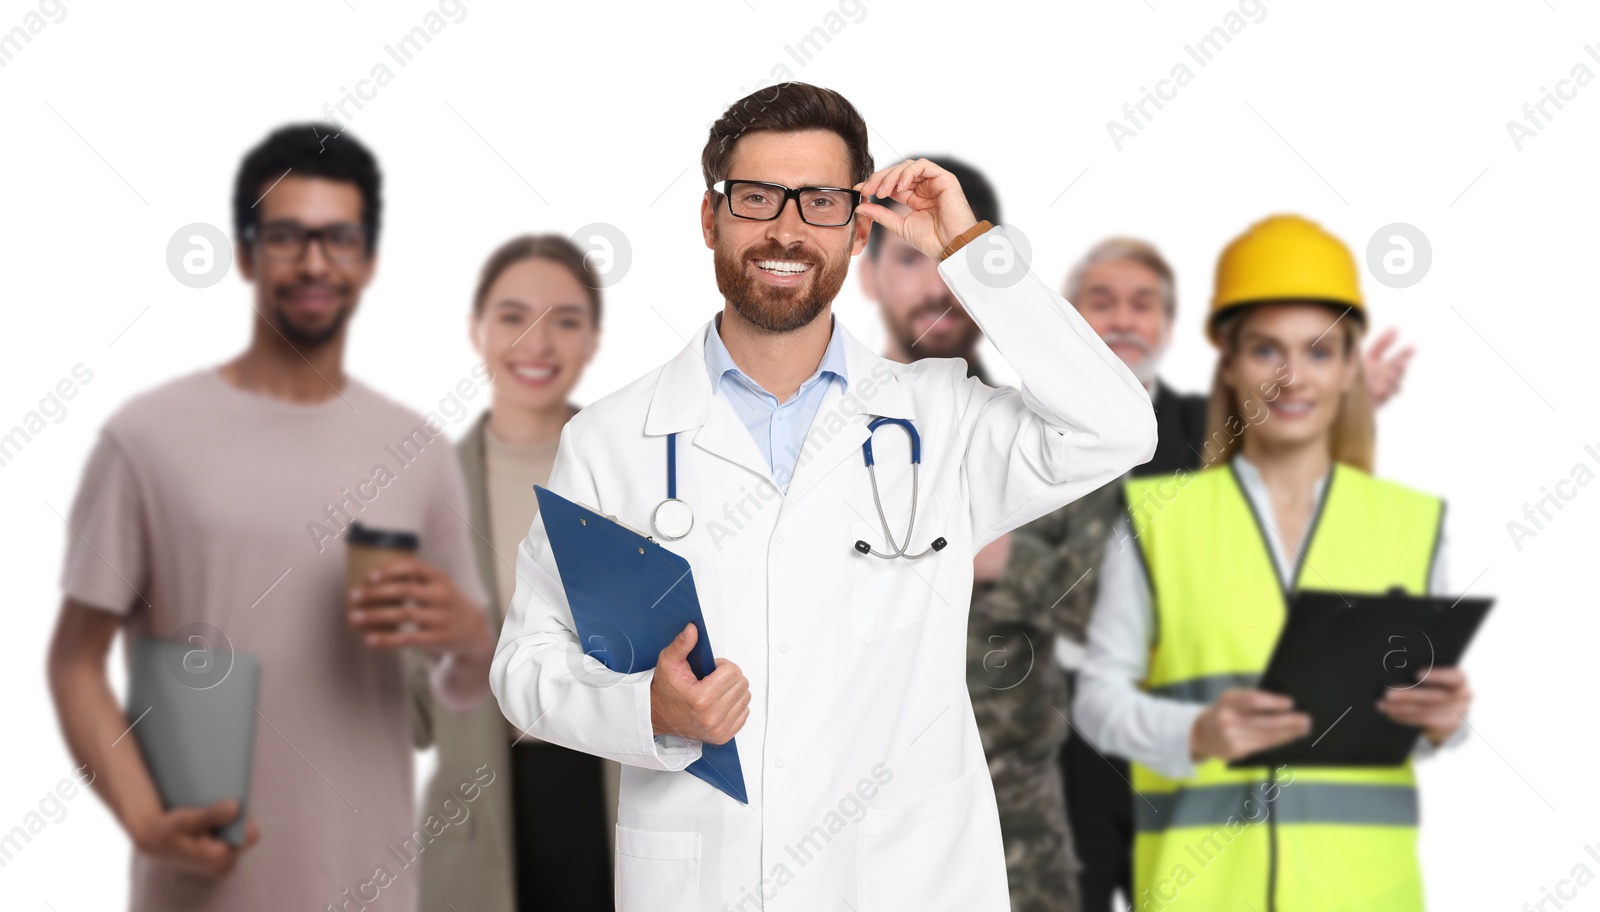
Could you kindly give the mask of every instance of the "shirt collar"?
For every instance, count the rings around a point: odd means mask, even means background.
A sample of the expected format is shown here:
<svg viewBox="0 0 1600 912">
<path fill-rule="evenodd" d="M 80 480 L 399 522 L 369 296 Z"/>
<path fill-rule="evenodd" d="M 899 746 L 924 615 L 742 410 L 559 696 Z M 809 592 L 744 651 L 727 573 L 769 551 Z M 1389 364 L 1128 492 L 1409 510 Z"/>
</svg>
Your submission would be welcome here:
<svg viewBox="0 0 1600 912">
<path fill-rule="evenodd" d="M 1266 485 L 1257 467 L 1243 455 L 1242 447 L 1233 454 L 1231 461 L 1235 472 L 1242 484 L 1259 493 L 1265 493 Z M 1319 505 L 1333 470 L 1333 464 L 1330 463 L 1329 472 L 1313 484 L 1313 498 Z"/>
<path fill-rule="evenodd" d="M 736 365 L 720 336 L 720 324 L 722 315 L 718 313 L 714 318 L 705 343 L 704 359 L 713 390 L 717 389 L 723 376 L 730 371 L 739 379 L 755 390 L 766 391 Z M 835 316 L 830 313 L 831 336 L 817 371 L 802 384 L 802 388 L 816 380 L 819 375 L 828 374 L 838 377 L 844 390 L 848 390 L 845 347 L 843 334 Z"/>
</svg>

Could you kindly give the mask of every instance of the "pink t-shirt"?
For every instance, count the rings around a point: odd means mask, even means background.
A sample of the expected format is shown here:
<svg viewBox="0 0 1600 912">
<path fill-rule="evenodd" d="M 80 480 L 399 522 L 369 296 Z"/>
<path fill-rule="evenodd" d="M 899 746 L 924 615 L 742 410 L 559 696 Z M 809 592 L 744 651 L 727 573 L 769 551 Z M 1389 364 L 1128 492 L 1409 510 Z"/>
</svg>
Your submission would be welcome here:
<svg viewBox="0 0 1600 912">
<path fill-rule="evenodd" d="M 412 751 L 401 653 L 367 648 L 346 626 L 346 530 L 352 520 L 377 528 L 416 531 L 422 559 L 444 570 L 467 599 L 481 605 L 486 600 L 476 568 L 465 488 L 452 445 L 441 429 L 350 377 L 338 396 L 306 406 L 239 389 L 208 367 L 134 397 L 108 420 L 85 468 L 71 515 L 62 585 L 66 596 L 125 616 L 125 635 L 170 638 L 183 626 L 201 622 L 222 630 L 234 651 L 260 657 L 261 679 L 248 811 L 260 827 L 261 841 L 243 854 L 231 876 L 218 880 L 189 874 L 134 852 L 131 909 L 135 912 L 342 910 L 409 912 L 416 906 L 416 845 L 444 835 L 420 831 L 414 821 Z"/>
</svg>

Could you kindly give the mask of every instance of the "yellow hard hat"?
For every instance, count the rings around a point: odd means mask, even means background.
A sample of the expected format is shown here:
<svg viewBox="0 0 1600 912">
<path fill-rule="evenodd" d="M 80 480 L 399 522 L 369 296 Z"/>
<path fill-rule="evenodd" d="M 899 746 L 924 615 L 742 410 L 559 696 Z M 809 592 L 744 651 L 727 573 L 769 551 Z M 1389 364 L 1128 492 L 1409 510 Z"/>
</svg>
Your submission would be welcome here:
<svg viewBox="0 0 1600 912">
<path fill-rule="evenodd" d="M 1356 264 L 1350 252 L 1341 241 L 1310 220 L 1294 215 L 1274 215 L 1255 224 L 1225 247 L 1217 263 L 1214 292 L 1206 331 L 1214 344 L 1221 344 L 1216 332 L 1222 315 L 1242 306 L 1277 301 L 1324 302 L 1350 311 L 1350 316 L 1365 326 L 1365 306 L 1360 291 Z"/>
</svg>

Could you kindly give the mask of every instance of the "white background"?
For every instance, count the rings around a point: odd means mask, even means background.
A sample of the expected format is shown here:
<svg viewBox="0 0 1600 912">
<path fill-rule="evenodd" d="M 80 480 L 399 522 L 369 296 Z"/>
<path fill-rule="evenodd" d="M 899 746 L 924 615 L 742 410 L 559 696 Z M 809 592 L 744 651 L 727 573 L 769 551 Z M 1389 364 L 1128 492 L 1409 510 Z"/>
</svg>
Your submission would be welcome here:
<svg viewBox="0 0 1600 912">
<path fill-rule="evenodd" d="M 65 516 L 99 425 L 127 398 L 182 372 L 227 360 L 247 343 L 250 290 L 235 273 L 204 291 L 181 286 L 166 269 L 165 246 L 181 225 L 204 221 L 229 230 L 231 181 L 242 153 L 280 123 L 312 120 L 381 62 L 394 74 L 349 125 L 377 153 L 387 182 L 380 266 L 352 328 L 347 369 L 418 411 L 432 408 L 474 363 L 465 334 L 471 289 L 482 259 L 507 237 L 610 222 L 632 240 L 632 268 L 608 295 L 604 343 L 576 398 L 587 403 L 670 356 L 721 304 L 696 222 L 706 125 L 755 87 L 789 77 L 841 90 L 867 118 L 880 167 L 912 154 L 952 153 L 986 170 L 1001 194 L 1005 219 L 1032 240 L 1035 273 L 1055 285 L 1085 247 L 1109 233 L 1133 233 L 1158 243 L 1178 270 L 1179 320 L 1167 378 L 1191 391 L 1208 384 L 1212 354 L 1199 329 L 1218 250 L 1251 223 L 1275 211 L 1304 213 L 1343 238 L 1360 258 L 1378 227 L 1404 221 L 1430 238 L 1434 260 L 1422 282 L 1399 291 L 1362 276 L 1376 327 L 1396 326 L 1420 348 L 1401 397 L 1380 413 L 1379 473 L 1448 498 L 1453 586 L 1501 599 L 1467 664 L 1477 693 L 1469 742 L 1422 767 L 1424 869 L 1433 909 L 1520 909 L 1590 858 L 1583 846 L 1600 840 L 1600 799 L 1593 784 L 1596 619 L 1593 580 L 1600 486 L 1582 487 L 1551 524 L 1517 549 L 1506 524 L 1581 462 L 1600 472 L 1600 426 L 1592 402 L 1598 86 L 1583 87 L 1519 152 L 1505 126 L 1581 63 L 1600 73 L 1583 42 L 1600 42 L 1600 13 L 1573 0 L 1498 0 L 1477 4 L 1269 1 L 1205 68 L 1184 52 L 1238 3 L 1123 0 L 1068 4 L 732 0 L 690 5 L 469 3 L 405 68 L 383 51 L 440 6 L 422 1 L 114 4 L 74 0 L 0 70 L 5 189 L 0 224 L 6 311 L 0 429 L 10 428 L 80 361 L 94 372 L 66 412 L 0 470 L 8 608 L 0 653 L 6 748 L 0 752 L 0 831 L 10 830 L 71 767 L 44 682 L 45 648 L 58 605 Z M 95 797 L 82 794 L 0 872 L 5 909 L 103 910 L 125 904 L 128 843 Z M 1119 152 L 1105 126 L 1181 62 L 1194 78 Z M 836 311 L 860 339 L 881 346 L 881 325 L 851 278 Z M 786 51 L 833 12 L 844 27 L 804 65 Z M 5 0 L 0 30 L 16 27 L 37 4 Z M 1600 907 L 1600 886 L 1588 886 L 1578 906 Z M 987 348 L 997 379 L 1015 377 Z"/>
</svg>

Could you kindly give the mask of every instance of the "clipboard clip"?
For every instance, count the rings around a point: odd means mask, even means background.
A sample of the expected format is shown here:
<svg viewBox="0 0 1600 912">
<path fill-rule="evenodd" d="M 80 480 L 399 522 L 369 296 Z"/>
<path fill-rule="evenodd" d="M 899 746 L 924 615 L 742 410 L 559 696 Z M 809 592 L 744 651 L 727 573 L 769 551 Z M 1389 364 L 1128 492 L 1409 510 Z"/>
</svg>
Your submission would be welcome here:
<svg viewBox="0 0 1600 912">
<path fill-rule="evenodd" d="M 573 503 L 597 515 L 604 517 L 619 526 L 656 544 L 654 537 L 619 520 L 617 516 L 605 513 L 583 502 L 574 500 Z"/>
<path fill-rule="evenodd" d="M 1433 614 L 1440 614 L 1449 611 L 1452 606 L 1445 603 L 1444 599 L 1431 599 L 1429 606 Z M 1404 587 L 1396 585 L 1386 590 L 1385 595 L 1392 597 L 1406 597 L 1408 594 Z"/>
</svg>

